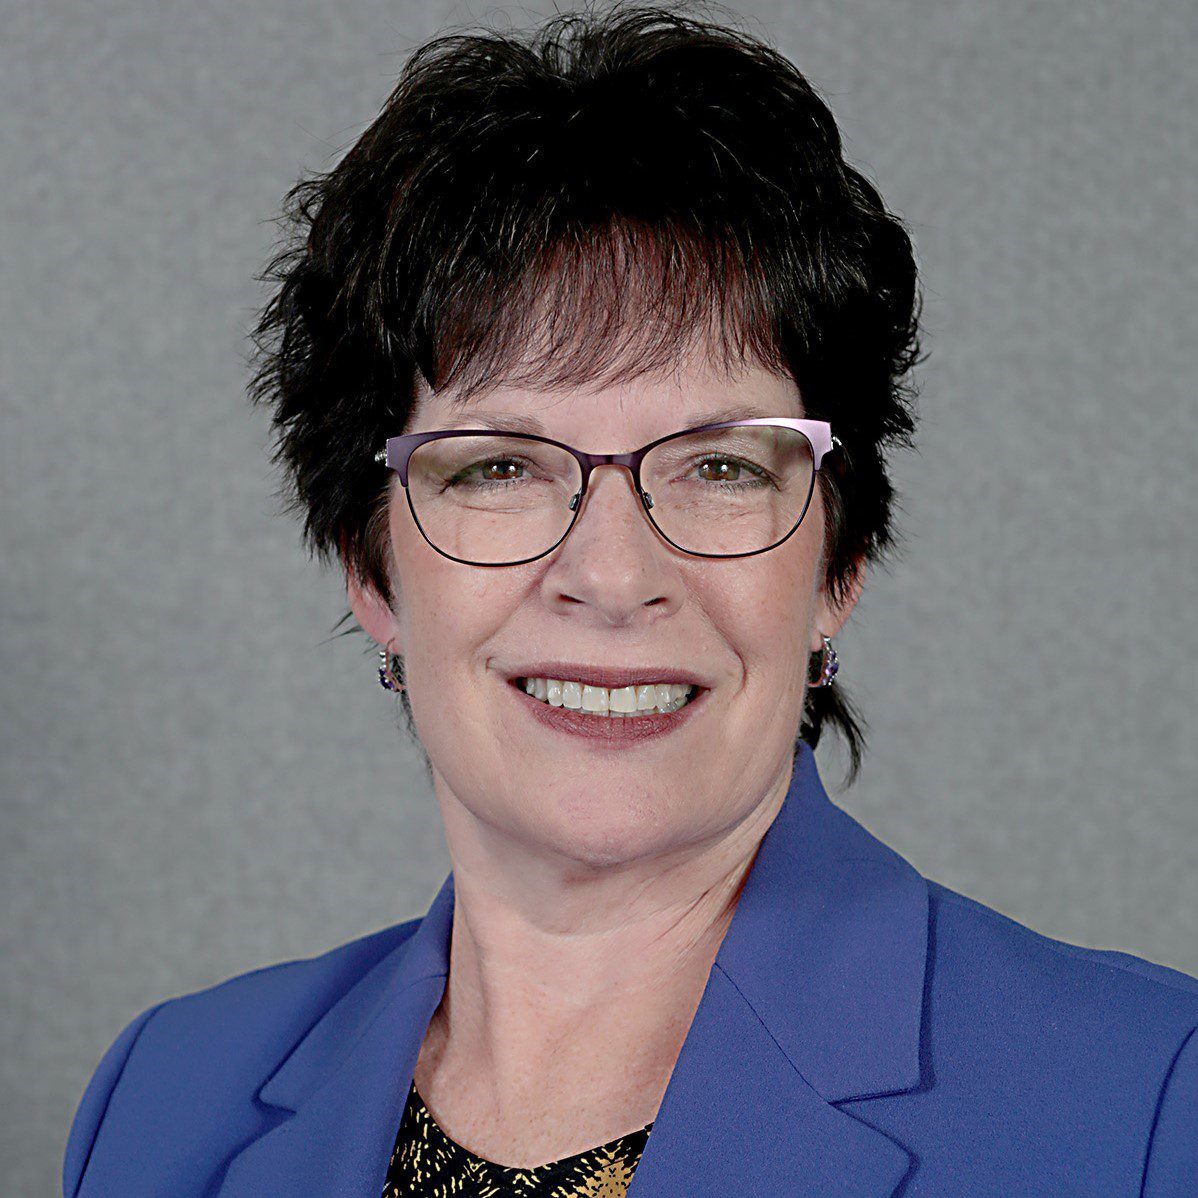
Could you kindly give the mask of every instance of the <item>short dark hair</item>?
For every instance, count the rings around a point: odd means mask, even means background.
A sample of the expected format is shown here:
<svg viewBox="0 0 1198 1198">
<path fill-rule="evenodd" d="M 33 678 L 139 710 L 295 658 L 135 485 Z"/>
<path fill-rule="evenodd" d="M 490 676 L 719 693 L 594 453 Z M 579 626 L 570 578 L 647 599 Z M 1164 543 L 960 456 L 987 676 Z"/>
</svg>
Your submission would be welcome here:
<svg viewBox="0 0 1198 1198">
<path fill-rule="evenodd" d="M 825 102 L 792 62 L 757 37 L 681 10 L 694 4 L 620 5 L 555 14 L 533 30 L 445 32 L 414 50 L 377 118 L 333 168 L 301 178 L 285 195 L 280 220 L 288 235 L 258 279 L 274 286 L 252 333 L 250 399 L 269 404 L 290 512 L 301 514 L 308 553 L 341 565 L 393 604 L 388 507 L 397 476 L 373 458 L 387 436 L 406 431 L 420 374 L 433 391 L 454 386 L 463 399 L 500 382 L 543 388 L 614 383 L 669 368 L 697 338 L 726 364 L 751 361 L 795 378 L 807 417 L 829 420 L 842 443 L 818 475 L 826 511 L 825 586 L 839 600 L 860 564 L 881 562 L 898 544 L 887 448 L 913 444 L 915 387 L 907 376 L 920 359 L 917 271 L 910 236 L 870 183 L 844 161 L 838 126 Z M 838 727 L 850 751 L 849 785 L 858 773 L 866 733 L 842 680 L 810 691 L 795 747 L 817 744 L 824 724 Z M 410 732 L 415 733 L 406 691 L 401 695 Z"/>
</svg>

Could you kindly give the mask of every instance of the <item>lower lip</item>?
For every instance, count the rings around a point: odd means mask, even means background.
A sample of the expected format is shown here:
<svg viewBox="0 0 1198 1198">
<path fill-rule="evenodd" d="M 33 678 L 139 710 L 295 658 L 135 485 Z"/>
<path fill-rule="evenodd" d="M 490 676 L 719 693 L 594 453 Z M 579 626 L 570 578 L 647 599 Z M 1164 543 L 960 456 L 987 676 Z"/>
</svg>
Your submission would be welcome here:
<svg viewBox="0 0 1198 1198">
<path fill-rule="evenodd" d="M 615 717 L 594 715 L 581 710 L 552 705 L 536 698 L 510 680 L 507 687 L 532 716 L 550 729 L 595 741 L 620 746 L 660 738 L 683 727 L 704 704 L 710 692 L 707 688 L 698 691 L 684 706 L 673 712 L 657 713 L 633 717 Z"/>
</svg>

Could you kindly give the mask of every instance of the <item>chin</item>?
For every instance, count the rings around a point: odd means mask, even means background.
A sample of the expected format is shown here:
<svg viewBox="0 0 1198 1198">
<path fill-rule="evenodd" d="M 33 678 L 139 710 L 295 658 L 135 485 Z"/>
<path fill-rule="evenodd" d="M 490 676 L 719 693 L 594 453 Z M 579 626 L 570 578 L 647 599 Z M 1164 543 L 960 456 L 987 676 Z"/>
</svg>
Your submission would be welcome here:
<svg viewBox="0 0 1198 1198">
<path fill-rule="evenodd" d="M 593 868 L 608 868 L 658 853 L 676 839 L 662 815 L 667 813 L 660 803 L 652 804 L 649 797 L 637 799 L 624 796 L 617 798 L 592 790 L 557 795 L 552 807 L 531 812 L 531 836 L 562 856 Z"/>
</svg>

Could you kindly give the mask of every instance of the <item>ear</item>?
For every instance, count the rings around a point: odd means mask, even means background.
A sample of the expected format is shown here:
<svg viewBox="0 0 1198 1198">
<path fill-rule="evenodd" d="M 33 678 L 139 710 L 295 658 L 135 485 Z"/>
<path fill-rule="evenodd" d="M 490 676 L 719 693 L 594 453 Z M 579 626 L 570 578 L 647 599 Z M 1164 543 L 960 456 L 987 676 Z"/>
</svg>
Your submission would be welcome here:
<svg viewBox="0 0 1198 1198">
<path fill-rule="evenodd" d="M 861 596 L 864 583 L 865 563 L 862 557 L 857 562 L 848 583 L 843 603 L 838 605 L 833 603 L 825 588 L 821 586 L 820 594 L 813 616 L 812 643 L 809 648 L 812 653 L 820 652 L 824 648 L 821 634 L 833 639 L 846 622 Z"/>
<path fill-rule="evenodd" d="M 385 646 L 391 639 L 400 637 L 400 629 L 395 615 L 374 587 L 358 580 L 352 571 L 347 570 L 345 575 L 347 598 L 358 623 L 367 634 L 381 646 Z M 396 641 L 395 651 L 402 655 L 404 651 L 401 639 Z"/>
</svg>

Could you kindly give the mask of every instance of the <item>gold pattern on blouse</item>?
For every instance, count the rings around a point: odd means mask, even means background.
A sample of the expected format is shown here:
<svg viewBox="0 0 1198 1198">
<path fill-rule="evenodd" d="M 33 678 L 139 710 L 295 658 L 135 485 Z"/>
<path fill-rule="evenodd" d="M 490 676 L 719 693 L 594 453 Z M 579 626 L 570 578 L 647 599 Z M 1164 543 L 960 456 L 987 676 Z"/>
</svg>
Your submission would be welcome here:
<svg viewBox="0 0 1198 1198">
<path fill-rule="evenodd" d="M 624 1198 L 653 1124 L 577 1154 L 531 1168 L 504 1166 L 475 1154 L 446 1136 L 425 1106 L 413 1080 L 391 1157 L 382 1198 L 413 1196 L 431 1198 Z"/>
</svg>

